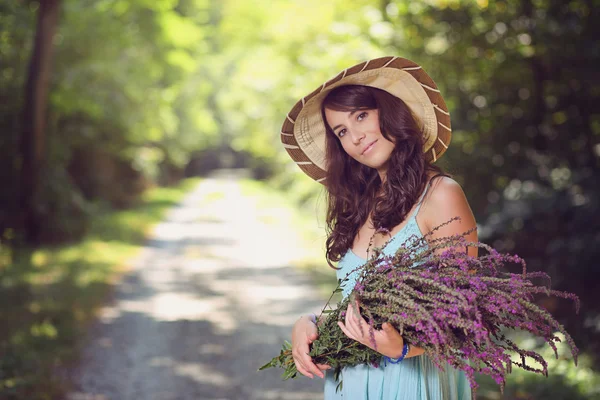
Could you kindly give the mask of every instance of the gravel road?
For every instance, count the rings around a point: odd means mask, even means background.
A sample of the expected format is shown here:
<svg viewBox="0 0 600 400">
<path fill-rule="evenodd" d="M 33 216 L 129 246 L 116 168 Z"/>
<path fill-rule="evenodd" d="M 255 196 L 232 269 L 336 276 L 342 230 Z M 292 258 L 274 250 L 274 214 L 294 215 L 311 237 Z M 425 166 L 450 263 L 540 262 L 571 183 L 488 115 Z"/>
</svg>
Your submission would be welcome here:
<svg viewBox="0 0 600 400">
<path fill-rule="evenodd" d="M 289 260 L 297 255 L 296 237 L 291 227 L 263 223 L 251 198 L 243 197 L 235 178 L 206 179 L 176 207 L 156 229 L 140 256 L 133 261 L 131 270 L 117 287 L 113 301 L 101 311 L 99 321 L 93 326 L 79 367 L 72 373 L 73 387 L 68 400 L 266 399 L 306 400 L 322 399 L 323 380 L 303 378 L 282 382 L 279 370 L 256 371 L 258 367 L 277 354 L 284 339 L 289 339 L 291 327 L 300 314 L 319 311 L 325 300 L 317 294 L 308 277 L 289 265 Z"/>
</svg>

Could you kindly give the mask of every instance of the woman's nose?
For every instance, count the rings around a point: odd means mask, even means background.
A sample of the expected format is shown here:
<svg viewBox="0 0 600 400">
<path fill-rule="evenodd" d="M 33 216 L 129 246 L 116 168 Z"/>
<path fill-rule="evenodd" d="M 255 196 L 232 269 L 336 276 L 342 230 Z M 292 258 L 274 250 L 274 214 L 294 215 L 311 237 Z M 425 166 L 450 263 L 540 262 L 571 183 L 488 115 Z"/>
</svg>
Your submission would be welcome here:
<svg viewBox="0 0 600 400">
<path fill-rule="evenodd" d="M 351 133 L 352 137 L 352 142 L 355 144 L 360 144 L 360 142 L 364 139 L 365 135 L 363 131 L 361 130 L 355 130 Z"/>
</svg>

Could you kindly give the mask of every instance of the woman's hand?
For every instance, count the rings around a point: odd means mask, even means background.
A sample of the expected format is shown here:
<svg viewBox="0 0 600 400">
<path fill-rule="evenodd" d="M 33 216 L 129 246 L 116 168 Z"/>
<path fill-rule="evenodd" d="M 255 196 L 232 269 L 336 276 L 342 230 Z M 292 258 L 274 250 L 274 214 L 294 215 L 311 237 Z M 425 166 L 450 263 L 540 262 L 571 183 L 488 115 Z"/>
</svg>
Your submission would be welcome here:
<svg viewBox="0 0 600 400">
<path fill-rule="evenodd" d="M 382 325 L 382 330 L 374 330 L 374 337 L 376 346 L 374 346 L 373 339 L 370 333 L 370 327 L 367 321 L 358 313 L 359 307 L 358 302 L 354 302 L 354 305 L 349 305 L 346 311 L 345 319 L 345 323 L 338 321 L 339 326 L 346 336 L 382 354 L 391 358 L 399 358 L 402 354 L 404 343 L 403 338 L 395 328 L 387 322 Z"/>
<path fill-rule="evenodd" d="M 308 316 L 302 316 L 294 325 L 292 332 L 292 355 L 298 372 L 312 379 L 314 374 L 324 379 L 324 371 L 331 368 L 329 365 L 323 364 L 314 364 L 311 357 L 309 355 L 310 350 L 309 345 L 318 338 L 318 333 L 316 323 Z"/>
</svg>

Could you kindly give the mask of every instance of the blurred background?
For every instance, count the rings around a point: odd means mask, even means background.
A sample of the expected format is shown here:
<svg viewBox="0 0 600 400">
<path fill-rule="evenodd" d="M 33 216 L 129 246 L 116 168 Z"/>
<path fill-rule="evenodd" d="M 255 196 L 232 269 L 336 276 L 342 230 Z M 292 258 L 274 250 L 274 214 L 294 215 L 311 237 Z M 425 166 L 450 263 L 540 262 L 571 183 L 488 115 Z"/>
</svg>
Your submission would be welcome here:
<svg viewBox="0 0 600 400">
<path fill-rule="evenodd" d="M 320 273 L 334 280 L 323 260 L 323 193 L 321 187 L 303 175 L 280 145 L 279 134 L 285 115 L 297 100 L 348 66 L 377 56 L 398 55 L 418 62 L 438 84 L 452 115 L 452 144 L 440 164 L 461 183 L 477 219 L 482 241 L 526 258 L 529 268 L 550 273 L 553 288 L 578 293 L 583 304 L 579 316 L 570 302 L 550 298 L 539 301 L 567 327 L 582 352 L 577 369 L 566 351 L 551 363 L 549 379 L 517 370 L 511 375 L 503 399 L 589 399 L 600 397 L 600 0 L 351 0 L 273 0 L 269 1 L 209 0 L 22 0 L 0 2 L 0 399 L 60 398 L 55 368 L 77 358 L 77 340 L 123 269 L 122 260 L 134 254 L 152 225 L 198 181 L 185 178 L 206 176 L 219 169 L 244 169 L 253 188 L 272 200 L 275 196 L 316 226 L 306 228 L 316 253 L 300 264 L 321 283 Z M 500 398 L 495 387 L 482 378 L 482 398 Z"/>
</svg>

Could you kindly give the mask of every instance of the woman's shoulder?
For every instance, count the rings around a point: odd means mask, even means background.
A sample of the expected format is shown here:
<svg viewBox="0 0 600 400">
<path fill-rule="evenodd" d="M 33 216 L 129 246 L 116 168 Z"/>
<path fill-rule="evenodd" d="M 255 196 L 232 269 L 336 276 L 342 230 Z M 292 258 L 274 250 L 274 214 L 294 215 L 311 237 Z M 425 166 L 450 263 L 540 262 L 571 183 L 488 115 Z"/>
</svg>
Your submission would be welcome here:
<svg viewBox="0 0 600 400">
<path fill-rule="evenodd" d="M 438 175 L 431 178 L 428 190 L 424 198 L 421 212 L 428 227 L 430 229 L 443 223 L 456 216 L 460 216 L 463 220 L 466 218 L 470 220 L 474 218 L 464 192 L 460 184 L 453 179 L 447 176 L 440 176 Z"/>
<path fill-rule="evenodd" d="M 441 202 L 443 203 L 448 201 L 457 196 L 464 196 L 464 192 L 459 183 L 447 175 L 435 174 L 430 176 L 429 185 L 426 195 L 429 198 L 428 201 L 432 201 L 436 203 Z"/>
</svg>

